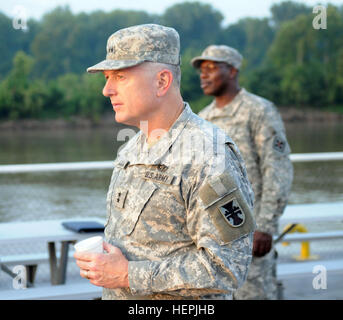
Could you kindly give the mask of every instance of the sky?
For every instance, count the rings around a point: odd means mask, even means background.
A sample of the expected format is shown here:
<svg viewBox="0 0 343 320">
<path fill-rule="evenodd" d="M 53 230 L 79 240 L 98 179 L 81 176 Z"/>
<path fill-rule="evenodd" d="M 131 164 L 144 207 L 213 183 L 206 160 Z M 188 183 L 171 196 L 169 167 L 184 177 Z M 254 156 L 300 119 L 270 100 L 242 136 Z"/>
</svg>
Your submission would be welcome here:
<svg viewBox="0 0 343 320">
<path fill-rule="evenodd" d="M 185 2 L 185 0 L 94 0 L 6 0 L 2 0 L 0 6 L 0 11 L 11 17 L 15 16 L 23 13 L 28 18 L 40 19 L 44 13 L 50 11 L 59 5 L 63 6 L 68 4 L 73 13 L 86 12 L 88 13 L 97 10 L 110 11 L 115 9 L 132 10 L 143 10 L 152 13 L 161 14 L 169 7 L 175 4 Z M 226 25 L 237 22 L 240 18 L 247 17 L 252 17 L 261 18 L 270 16 L 270 8 L 273 4 L 283 2 L 280 0 L 212 0 L 208 1 L 202 0 L 197 0 L 200 2 L 210 4 L 224 15 L 224 24 Z M 298 0 L 297 2 L 303 3 L 314 7 L 319 3 L 325 5 L 330 3 L 337 5 L 343 5 L 343 0 L 332 0 L 328 1 L 324 0 Z M 196 1 L 188 0 L 191 3 Z"/>
</svg>

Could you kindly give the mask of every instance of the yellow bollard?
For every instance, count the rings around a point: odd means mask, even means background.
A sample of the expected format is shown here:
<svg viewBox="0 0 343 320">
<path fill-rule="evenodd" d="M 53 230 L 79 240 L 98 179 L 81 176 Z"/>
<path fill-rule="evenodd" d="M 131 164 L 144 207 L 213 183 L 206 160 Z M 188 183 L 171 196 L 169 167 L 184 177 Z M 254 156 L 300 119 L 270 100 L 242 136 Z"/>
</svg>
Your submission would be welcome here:
<svg viewBox="0 0 343 320">
<path fill-rule="evenodd" d="M 319 258 L 319 256 L 317 255 L 311 255 L 310 252 L 310 245 L 308 241 L 303 241 L 305 242 L 301 242 L 300 256 L 294 256 L 295 260 L 299 261 L 310 260 L 315 260 Z M 298 224 L 288 233 L 300 232 L 298 233 L 306 233 L 307 231 L 306 227 L 304 225 Z M 282 245 L 285 246 L 289 245 L 289 242 L 283 242 Z M 285 230 L 289 228 L 290 226 L 290 224 L 283 229 Z"/>
</svg>

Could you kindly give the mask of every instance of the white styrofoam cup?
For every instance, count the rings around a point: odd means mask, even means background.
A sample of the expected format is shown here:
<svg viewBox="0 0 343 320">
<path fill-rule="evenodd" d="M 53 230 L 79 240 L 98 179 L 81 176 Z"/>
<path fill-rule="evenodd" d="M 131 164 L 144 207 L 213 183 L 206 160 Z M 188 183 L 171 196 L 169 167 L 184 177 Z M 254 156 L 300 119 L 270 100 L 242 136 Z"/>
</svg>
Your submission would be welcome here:
<svg viewBox="0 0 343 320">
<path fill-rule="evenodd" d="M 81 241 L 75 244 L 74 247 L 77 252 L 86 252 L 103 253 L 103 240 L 102 236 L 94 236 Z"/>
</svg>

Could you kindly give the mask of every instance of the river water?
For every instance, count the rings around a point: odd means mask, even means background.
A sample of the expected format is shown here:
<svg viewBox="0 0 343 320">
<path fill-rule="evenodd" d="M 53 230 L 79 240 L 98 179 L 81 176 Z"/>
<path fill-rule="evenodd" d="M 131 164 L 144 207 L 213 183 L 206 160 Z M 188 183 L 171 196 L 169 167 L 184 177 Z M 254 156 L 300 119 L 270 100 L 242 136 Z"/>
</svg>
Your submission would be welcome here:
<svg viewBox="0 0 343 320">
<path fill-rule="evenodd" d="M 94 171 L 85 171 L 50 173 L 4 174 L 0 175 L 0 222 L 36 220 L 94 216 L 105 218 L 106 196 L 112 170 L 96 170 Z M 117 140 L 119 128 L 114 127 L 103 129 L 33 130 L 0 132 L 0 164 L 46 163 L 84 161 L 99 161 L 114 160 L 118 148 L 123 142 Z M 294 165 L 295 173 L 290 203 L 334 202 L 343 200 L 343 161 L 328 162 L 298 163 Z M 294 123 L 286 125 L 287 135 L 293 153 L 326 152 L 336 152 L 343 151 L 343 123 Z"/>
</svg>

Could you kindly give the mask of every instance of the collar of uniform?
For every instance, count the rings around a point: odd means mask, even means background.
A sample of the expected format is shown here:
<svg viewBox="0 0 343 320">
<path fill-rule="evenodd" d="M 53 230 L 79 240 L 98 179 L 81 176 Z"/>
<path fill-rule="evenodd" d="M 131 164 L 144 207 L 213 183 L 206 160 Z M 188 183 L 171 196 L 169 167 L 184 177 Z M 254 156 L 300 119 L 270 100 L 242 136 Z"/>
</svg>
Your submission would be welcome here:
<svg viewBox="0 0 343 320">
<path fill-rule="evenodd" d="M 221 108 L 217 108 L 215 100 L 212 102 L 212 106 L 211 110 L 210 115 L 211 118 L 220 117 L 224 115 L 232 117 L 237 111 L 241 104 L 243 100 L 242 98 L 246 92 L 245 88 L 241 88 L 240 90 L 233 100 Z"/>
<path fill-rule="evenodd" d="M 192 114 L 192 111 L 188 103 L 184 102 L 184 108 L 182 112 L 178 118 L 174 123 L 167 133 L 155 144 L 149 148 L 146 137 L 141 130 L 137 135 L 136 138 L 133 142 L 135 146 L 133 151 L 133 148 L 129 148 L 128 152 L 126 153 L 126 157 L 131 164 L 144 164 L 148 165 L 155 164 L 160 164 L 162 158 L 168 151 L 185 127 L 188 121 Z"/>
</svg>

